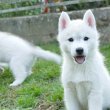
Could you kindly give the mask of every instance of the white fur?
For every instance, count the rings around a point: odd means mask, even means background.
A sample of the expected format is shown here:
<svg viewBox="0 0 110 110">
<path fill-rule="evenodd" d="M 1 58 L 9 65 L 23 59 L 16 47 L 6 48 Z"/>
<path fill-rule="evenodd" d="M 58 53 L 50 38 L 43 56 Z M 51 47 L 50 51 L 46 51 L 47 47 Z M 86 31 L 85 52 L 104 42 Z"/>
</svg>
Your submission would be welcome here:
<svg viewBox="0 0 110 110">
<path fill-rule="evenodd" d="M 110 108 L 110 81 L 109 74 L 104 64 L 104 59 L 102 55 L 99 51 L 99 39 L 98 41 L 99 36 L 98 32 L 97 32 L 95 20 L 94 16 L 91 10 L 87 10 L 84 16 L 83 20 L 78 19 L 76 20 L 70 20 L 68 15 L 66 12 L 62 12 L 62 13 L 59 19 L 59 30 L 58 39 L 62 53 L 63 59 L 62 71 L 61 78 L 62 84 L 64 88 L 64 99 L 67 110 L 105 110 L 106 108 Z M 73 56 L 77 55 L 76 54 L 76 48 L 80 47 L 81 46 L 84 50 L 84 55 L 86 56 L 85 60 L 86 61 L 81 64 L 76 63 L 74 60 Z M 74 41 L 69 43 L 68 39 L 73 37 Z M 89 41 L 84 41 L 85 36 L 89 37 Z"/>
<path fill-rule="evenodd" d="M 60 64 L 61 60 L 60 56 L 51 52 L 44 50 L 39 47 L 32 46 L 32 45 L 20 38 L 16 36 L 9 33 L 1 32 L 0 33 L 0 67 L 2 70 L 1 66 L 7 66 L 5 65 L 8 64 L 15 78 L 15 81 L 11 84 L 9 85 L 12 86 L 16 86 L 20 84 L 25 80 L 27 76 L 31 74 L 31 69 L 33 62 L 35 59 L 36 58 L 42 58 L 48 60 L 52 60 L 59 64 Z M 6 64 L 5 64 L 3 63 L 7 63 Z"/>
</svg>

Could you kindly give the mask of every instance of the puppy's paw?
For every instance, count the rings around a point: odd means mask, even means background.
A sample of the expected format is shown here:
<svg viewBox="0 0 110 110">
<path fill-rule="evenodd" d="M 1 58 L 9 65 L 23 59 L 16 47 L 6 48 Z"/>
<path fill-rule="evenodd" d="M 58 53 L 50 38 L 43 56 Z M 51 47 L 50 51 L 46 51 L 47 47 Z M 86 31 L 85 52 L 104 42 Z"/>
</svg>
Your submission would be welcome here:
<svg viewBox="0 0 110 110">
<path fill-rule="evenodd" d="M 8 86 L 12 87 L 16 87 L 17 85 L 12 83 Z"/>
<path fill-rule="evenodd" d="M 8 86 L 13 87 L 15 87 L 21 84 L 15 81 Z"/>
</svg>

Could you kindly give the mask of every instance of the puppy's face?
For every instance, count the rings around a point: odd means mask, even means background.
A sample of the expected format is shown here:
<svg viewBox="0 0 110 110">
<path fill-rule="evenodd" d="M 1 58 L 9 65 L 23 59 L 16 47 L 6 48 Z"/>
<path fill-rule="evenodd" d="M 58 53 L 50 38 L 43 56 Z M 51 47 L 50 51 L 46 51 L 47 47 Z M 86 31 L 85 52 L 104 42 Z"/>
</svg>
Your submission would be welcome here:
<svg viewBox="0 0 110 110">
<path fill-rule="evenodd" d="M 96 29 L 96 25 L 94 16 L 90 10 L 88 10 L 84 15 L 83 20 L 73 20 L 71 21 L 67 13 L 63 12 L 62 13 L 59 19 L 59 29 L 58 40 L 60 44 L 61 49 L 63 53 L 69 55 L 69 57 L 71 57 L 74 61 L 75 62 L 79 64 L 80 64 L 84 63 L 87 59 L 88 58 L 93 55 L 94 52 L 98 45 L 98 34 Z"/>
</svg>

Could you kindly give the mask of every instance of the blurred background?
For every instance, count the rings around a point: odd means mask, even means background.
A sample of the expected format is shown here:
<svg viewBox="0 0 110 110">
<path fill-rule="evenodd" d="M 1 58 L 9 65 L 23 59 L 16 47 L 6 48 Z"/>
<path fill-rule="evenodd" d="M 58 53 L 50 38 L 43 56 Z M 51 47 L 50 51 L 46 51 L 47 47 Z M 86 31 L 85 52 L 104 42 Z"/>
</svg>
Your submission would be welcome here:
<svg viewBox="0 0 110 110">
<path fill-rule="evenodd" d="M 23 37 L 31 42 L 35 44 L 46 43 L 56 41 L 58 23 L 58 19 L 61 11 L 66 11 L 70 14 L 71 18 L 71 19 L 82 18 L 85 11 L 85 10 L 90 9 L 92 9 L 93 12 L 96 17 L 98 28 L 101 34 L 101 43 L 108 43 L 110 40 L 110 0 L 0 0 L 0 30 L 3 31 L 10 32 Z"/>
<path fill-rule="evenodd" d="M 110 0 L 0 0 L 0 17 L 11 17 L 22 16 L 37 15 L 47 13 L 54 13 L 64 11 L 83 10 L 81 9 L 95 8 L 108 7 L 110 4 Z"/>
</svg>

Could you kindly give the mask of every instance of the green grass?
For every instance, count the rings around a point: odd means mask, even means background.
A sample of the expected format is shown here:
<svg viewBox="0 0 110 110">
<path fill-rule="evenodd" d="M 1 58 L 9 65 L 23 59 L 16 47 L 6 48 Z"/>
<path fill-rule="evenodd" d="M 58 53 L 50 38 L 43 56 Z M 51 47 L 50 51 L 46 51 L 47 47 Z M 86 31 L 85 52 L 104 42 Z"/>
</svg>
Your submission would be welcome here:
<svg viewBox="0 0 110 110">
<path fill-rule="evenodd" d="M 17 87 L 11 88 L 9 86 L 10 83 L 14 80 L 10 71 L 7 68 L 3 74 L 0 74 L 0 110 L 48 110 L 64 110 L 63 107 L 64 106 L 63 101 L 63 89 L 61 86 L 60 79 L 59 81 L 60 75 L 60 69 L 59 65 L 58 65 L 53 62 L 46 61 L 39 59 L 35 64 L 33 68 L 33 74 L 26 79 L 23 84 Z M 105 57 L 105 62 L 110 72 L 110 45 L 106 45 L 101 47 L 101 51 L 104 55 L 106 58 Z M 45 50 L 46 49 L 50 50 L 54 52 L 60 53 L 57 44 L 49 44 L 42 46 Z"/>
</svg>

